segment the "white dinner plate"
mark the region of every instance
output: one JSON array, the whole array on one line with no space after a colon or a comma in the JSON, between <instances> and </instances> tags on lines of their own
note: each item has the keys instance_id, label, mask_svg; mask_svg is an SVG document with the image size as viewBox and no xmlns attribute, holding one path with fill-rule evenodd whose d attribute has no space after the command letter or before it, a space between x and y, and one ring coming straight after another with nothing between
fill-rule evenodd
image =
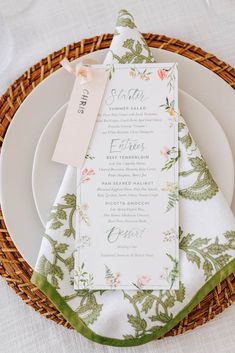
<instances>
[{"instance_id":1,"label":"white dinner plate","mask_svg":"<svg viewBox=\"0 0 235 353\"><path fill-rule=\"evenodd\" d=\"M60 69L41 82L24 101L16 113L7 131L3 144L0 177L2 211L7 228L17 248L28 263L34 268L44 230L38 215L34 202L32 190L32 168L35 149L42 132L48 122L58 109L68 101L73 83L74 77L63 69ZM179 87L205 105L221 125L229 141L234 156L235 158L235 141L234 137L235 125L234 113L235 109L235 92L227 83L214 73L193 61L174 53L159 49L151 49L157 61L166 62L178 62L179 74ZM85 56L97 60L102 63L109 49L104 49ZM208 133L208 144L212 145L213 136ZM233 198L233 208L235 211L235 198ZM228 175L226 175L227 181L231 182ZM205 127L201 127L203 133ZM225 159L230 157L224 155Z\"/></svg>"},{"instance_id":2,"label":"white dinner plate","mask_svg":"<svg viewBox=\"0 0 235 353\"><path fill-rule=\"evenodd\" d=\"M202 154L207 162L211 172L221 189L229 204L231 204L233 197L234 166L232 154L228 141L220 125L210 112L199 102L188 94L179 89L179 104L182 114L186 121L190 131L196 142ZM34 199L38 214L44 226L48 218L50 210L60 186L66 167L59 163L54 162L51 160L60 130L65 114L67 104L65 104L50 120L43 131L38 143L35 153L33 166L32 179L32 186ZM211 134L212 138L211 144L208 144L208 134ZM224 158L225 154L229 158ZM229 176L228 180L225 176Z\"/></svg>"}]
</instances>

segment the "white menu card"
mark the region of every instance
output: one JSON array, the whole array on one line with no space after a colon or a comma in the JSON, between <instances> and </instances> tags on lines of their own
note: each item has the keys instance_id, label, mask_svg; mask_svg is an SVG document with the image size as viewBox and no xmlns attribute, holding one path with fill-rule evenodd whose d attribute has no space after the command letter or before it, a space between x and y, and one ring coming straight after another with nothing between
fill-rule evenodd
<instances>
[{"instance_id":1,"label":"white menu card","mask_svg":"<svg viewBox=\"0 0 235 353\"><path fill-rule=\"evenodd\" d=\"M83 167L78 174L77 187L77 248L75 256L74 286L78 289L177 289L179 282L179 265L178 228L179 224L178 205L178 86L177 64L173 63L159 64L131 64L108 66L109 78L103 98L92 137ZM97 69L104 68L103 64L96 67Z\"/></svg>"}]
</instances>

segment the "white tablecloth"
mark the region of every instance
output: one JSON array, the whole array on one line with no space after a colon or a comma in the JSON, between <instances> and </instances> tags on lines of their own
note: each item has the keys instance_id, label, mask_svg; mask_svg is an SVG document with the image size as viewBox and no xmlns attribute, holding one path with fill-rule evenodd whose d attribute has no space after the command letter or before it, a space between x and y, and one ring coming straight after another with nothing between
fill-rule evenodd
<instances>
[{"instance_id":1,"label":"white tablecloth","mask_svg":"<svg viewBox=\"0 0 235 353\"><path fill-rule=\"evenodd\" d=\"M0 93L1 95L14 80L32 65L43 57L69 43L91 36L107 32L113 32L116 16L119 9L126 8L132 12L141 31L165 34L194 44L214 54L231 65L235 67L235 21L234 0L220 0L221 10L215 11L216 7L208 8L207 3L219 3L219 0L170 0L138 0L134 1L128 0L85 0L32 0L30 7L22 12L10 17L6 17L6 21L12 33L15 45L13 62L0 76ZM90 342L79 334L59 326L42 317L21 301L2 279L0 282L0 353L68 353L108 352L165 353L209 353L213 352L222 353L235 353L235 305L202 327L180 336L150 343L144 346L126 349L107 347ZM10 0L0 0L0 14L4 6L14 6Z\"/></svg>"}]
</instances>

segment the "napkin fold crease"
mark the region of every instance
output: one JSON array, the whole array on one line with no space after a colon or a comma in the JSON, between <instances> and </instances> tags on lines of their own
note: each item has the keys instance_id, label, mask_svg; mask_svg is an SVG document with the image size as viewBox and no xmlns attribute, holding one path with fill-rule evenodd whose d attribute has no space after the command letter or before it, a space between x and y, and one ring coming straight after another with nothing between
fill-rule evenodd
<instances>
[{"instance_id":1,"label":"napkin fold crease","mask_svg":"<svg viewBox=\"0 0 235 353\"><path fill-rule=\"evenodd\" d=\"M189 132L184 119L180 116L179 127L179 197L180 219L179 239L180 255L180 290L156 291L135 290L131 291L111 290L107 291L89 290L74 290L74 255L76 250L75 239L75 219L77 210L76 195L76 183L77 169L72 167L67 167L63 180L54 203L47 223L34 273L31 280L54 304L64 317L75 329L88 338L99 343L117 346L133 346L145 343L164 335L190 312L214 287L235 270L235 222L234 217L225 199L213 178L198 148ZM120 10L118 18L116 28L112 42L104 64L127 63L150 63L155 61L150 49L135 24L133 16L126 10ZM168 152L166 156L166 165L174 162ZM175 235L168 233L168 238Z\"/></svg>"}]
</instances>

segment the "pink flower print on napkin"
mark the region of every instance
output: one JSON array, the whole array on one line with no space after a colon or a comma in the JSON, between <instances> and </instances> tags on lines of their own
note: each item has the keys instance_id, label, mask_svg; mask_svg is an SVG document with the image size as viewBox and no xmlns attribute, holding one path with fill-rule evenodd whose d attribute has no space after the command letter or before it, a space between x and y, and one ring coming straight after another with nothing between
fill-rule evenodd
<instances>
[{"instance_id":1,"label":"pink flower print on napkin","mask_svg":"<svg viewBox=\"0 0 235 353\"><path fill-rule=\"evenodd\" d=\"M164 80L167 76L167 71L163 69L158 69L157 72L158 75L161 80Z\"/></svg>"},{"instance_id":2,"label":"pink flower print on napkin","mask_svg":"<svg viewBox=\"0 0 235 353\"><path fill-rule=\"evenodd\" d=\"M137 283L138 287L142 288L147 285L150 281L151 280L150 276L146 275L142 275L138 277Z\"/></svg>"}]
</instances>

